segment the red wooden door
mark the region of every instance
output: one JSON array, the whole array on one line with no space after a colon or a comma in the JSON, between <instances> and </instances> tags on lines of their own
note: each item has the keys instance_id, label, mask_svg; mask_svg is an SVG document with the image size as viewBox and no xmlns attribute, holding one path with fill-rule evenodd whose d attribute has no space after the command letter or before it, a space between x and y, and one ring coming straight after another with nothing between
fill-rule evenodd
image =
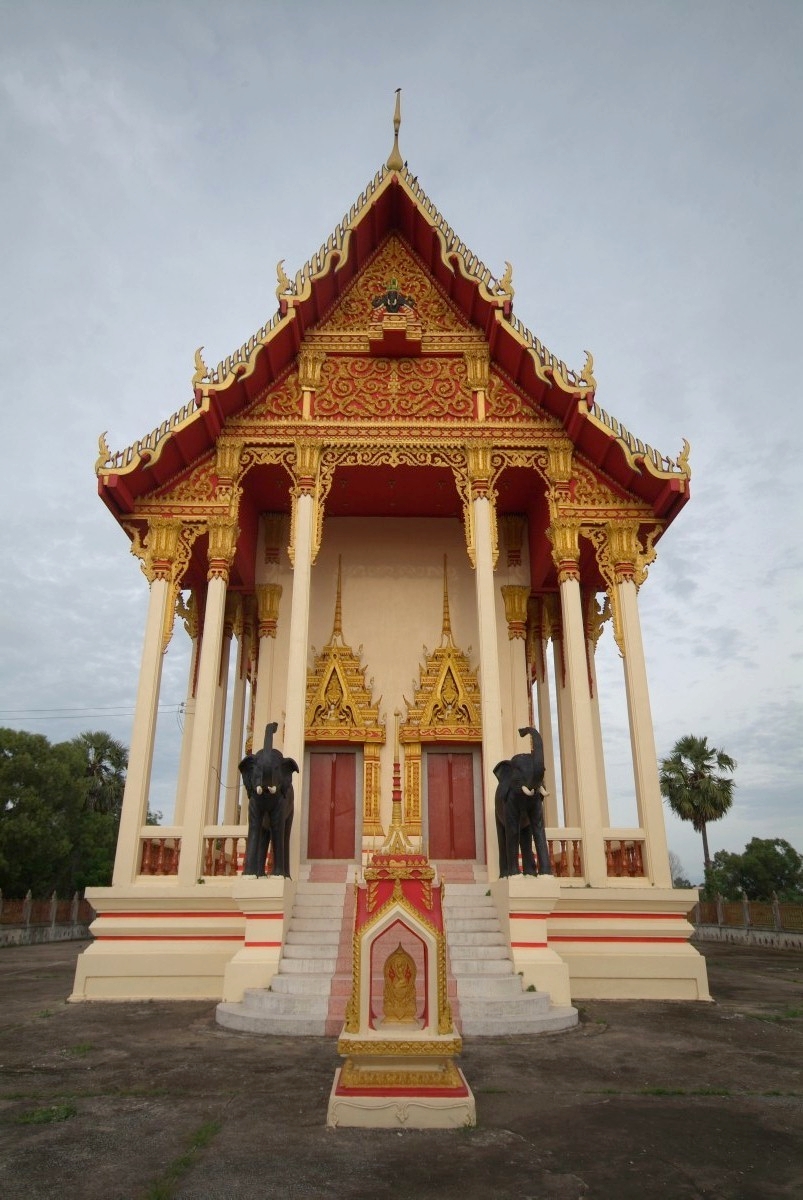
<instances>
[{"instance_id":1,"label":"red wooden door","mask_svg":"<svg viewBox=\"0 0 803 1200\"><path fill-rule=\"evenodd\" d=\"M309 817L308 828L308 858L313 859L353 859L355 855L356 767L356 755L352 752L313 751L310 755Z\"/></svg>"},{"instance_id":2,"label":"red wooden door","mask_svg":"<svg viewBox=\"0 0 803 1200\"><path fill-rule=\"evenodd\" d=\"M473 753L450 753L432 753L427 755L429 856L434 859L476 859Z\"/></svg>"}]
</instances>

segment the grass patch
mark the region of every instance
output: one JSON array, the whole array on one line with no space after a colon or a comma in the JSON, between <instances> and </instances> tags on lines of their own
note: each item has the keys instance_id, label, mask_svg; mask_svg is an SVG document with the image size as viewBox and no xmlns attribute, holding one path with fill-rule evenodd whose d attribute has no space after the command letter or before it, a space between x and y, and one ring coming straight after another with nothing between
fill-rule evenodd
<instances>
[{"instance_id":1,"label":"grass patch","mask_svg":"<svg viewBox=\"0 0 803 1200\"><path fill-rule=\"evenodd\" d=\"M788 1006L779 1013L771 1014L762 1014L754 1013L749 1015L758 1020L770 1023L778 1023L803 1018L803 1008Z\"/></svg>"},{"instance_id":2,"label":"grass patch","mask_svg":"<svg viewBox=\"0 0 803 1200\"><path fill-rule=\"evenodd\" d=\"M76 1057L84 1057L91 1052L94 1048L93 1044L89 1043L81 1043L71 1047L67 1048L66 1053Z\"/></svg>"},{"instance_id":3,"label":"grass patch","mask_svg":"<svg viewBox=\"0 0 803 1200\"><path fill-rule=\"evenodd\" d=\"M39 1018L46 1019L51 1017L55 1015L53 1010L44 1009L39 1011L36 1015Z\"/></svg>"},{"instance_id":4,"label":"grass patch","mask_svg":"<svg viewBox=\"0 0 803 1200\"><path fill-rule=\"evenodd\" d=\"M22 1125L35 1124L44 1124L66 1120L76 1115L77 1109L71 1104L59 1104L33 1109L15 1118L13 1123Z\"/></svg>"},{"instance_id":5,"label":"grass patch","mask_svg":"<svg viewBox=\"0 0 803 1200\"><path fill-rule=\"evenodd\" d=\"M188 1150L171 1163L159 1179L155 1180L149 1187L145 1194L145 1200L172 1200L175 1194L175 1190L181 1178L193 1165L201 1151L207 1147L220 1130L220 1121L209 1121L200 1126L192 1136Z\"/></svg>"}]
</instances>

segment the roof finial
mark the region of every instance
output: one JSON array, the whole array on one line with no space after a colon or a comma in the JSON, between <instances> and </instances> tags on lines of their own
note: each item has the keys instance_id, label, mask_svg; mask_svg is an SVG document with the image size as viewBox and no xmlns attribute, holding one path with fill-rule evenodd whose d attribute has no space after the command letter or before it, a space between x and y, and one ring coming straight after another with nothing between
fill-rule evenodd
<instances>
[{"instance_id":1,"label":"roof finial","mask_svg":"<svg viewBox=\"0 0 803 1200\"><path fill-rule=\"evenodd\" d=\"M454 646L451 627L448 595L447 576L447 556L444 554L443 565L443 618L442 623L441 646Z\"/></svg>"},{"instance_id":2,"label":"roof finial","mask_svg":"<svg viewBox=\"0 0 803 1200\"><path fill-rule=\"evenodd\" d=\"M400 171L404 168L404 163L399 150L398 137L401 120L400 98L401 88L396 88L396 100L393 126L394 124L394 141L393 148L386 164L387 168L392 171Z\"/></svg>"},{"instance_id":3,"label":"roof finial","mask_svg":"<svg viewBox=\"0 0 803 1200\"><path fill-rule=\"evenodd\" d=\"M337 586L336 593L335 611L332 635L329 643L334 645L337 639L343 644L342 615L341 580L341 556L338 556Z\"/></svg>"}]
</instances>

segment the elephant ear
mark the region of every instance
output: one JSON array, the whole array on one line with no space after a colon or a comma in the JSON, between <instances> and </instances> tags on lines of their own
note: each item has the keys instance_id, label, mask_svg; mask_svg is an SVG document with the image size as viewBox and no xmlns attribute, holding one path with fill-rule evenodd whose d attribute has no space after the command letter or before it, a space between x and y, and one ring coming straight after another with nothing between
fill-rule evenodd
<instances>
[{"instance_id":1,"label":"elephant ear","mask_svg":"<svg viewBox=\"0 0 803 1200\"><path fill-rule=\"evenodd\" d=\"M493 768L493 772L497 779L501 782L505 776L509 773L512 764L511 764L510 760L502 760Z\"/></svg>"},{"instance_id":2,"label":"elephant ear","mask_svg":"<svg viewBox=\"0 0 803 1200\"><path fill-rule=\"evenodd\" d=\"M249 754L241 760L241 761L238 765L238 769L241 775L244 779L246 774L251 769L256 761L254 754Z\"/></svg>"},{"instance_id":3,"label":"elephant ear","mask_svg":"<svg viewBox=\"0 0 803 1200\"><path fill-rule=\"evenodd\" d=\"M291 774L294 772L298 773L300 769L298 765L294 759L290 758L283 758L282 766L290 770Z\"/></svg>"}]
</instances>

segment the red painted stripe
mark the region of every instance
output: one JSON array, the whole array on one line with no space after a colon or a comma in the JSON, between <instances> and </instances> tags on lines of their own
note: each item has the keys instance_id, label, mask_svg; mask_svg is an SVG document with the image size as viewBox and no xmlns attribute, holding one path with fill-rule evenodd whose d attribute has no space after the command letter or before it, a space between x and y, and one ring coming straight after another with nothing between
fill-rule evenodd
<instances>
[{"instance_id":1,"label":"red painted stripe","mask_svg":"<svg viewBox=\"0 0 803 1200\"><path fill-rule=\"evenodd\" d=\"M242 942L242 934L152 934L148 935L132 934L100 934L95 937L95 941L105 940L140 941L144 942L155 941L227 941L235 940Z\"/></svg>"},{"instance_id":2,"label":"red painted stripe","mask_svg":"<svg viewBox=\"0 0 803 1200\"><path fill-rule=\"evenodd\" d=\"M548 942L546 941L531 942L517 941L513 941L510 945L514 948L548 948Z\"/></svg>"},{"instance_id":3,"label":"red painted stripe","mask_svg":"<svg viewBox=\"0 0 803 1200\"><path fill-rule=\"evenodd\" d=\"M281 947L281 941L260 941L246 940L244 944L246 948L259 947Z\"/></svg>"},{"instance_id":4,"label":"red painted stripe","mask_svg":"<svg viewBox=\"0 0 803 1200\"><path fill-rule=\"evenodd\" d=\"M601 935L587 935L577 934L575 935L551 935L548 942L612 942L635 943L685 943L689 940L685 937L640 936L636 935L609 936Z\"/></svg>"},{"instance_id":5,"label":"red painted stripe","mask_svg":"<svg viewBox=\"0 0 803 1200\"><path fill-rule=\"evenodd\" d=\"M248 920L283 920L284 914L280 912L275 913L245 914Z\"/></svg>"}]
</instances>

